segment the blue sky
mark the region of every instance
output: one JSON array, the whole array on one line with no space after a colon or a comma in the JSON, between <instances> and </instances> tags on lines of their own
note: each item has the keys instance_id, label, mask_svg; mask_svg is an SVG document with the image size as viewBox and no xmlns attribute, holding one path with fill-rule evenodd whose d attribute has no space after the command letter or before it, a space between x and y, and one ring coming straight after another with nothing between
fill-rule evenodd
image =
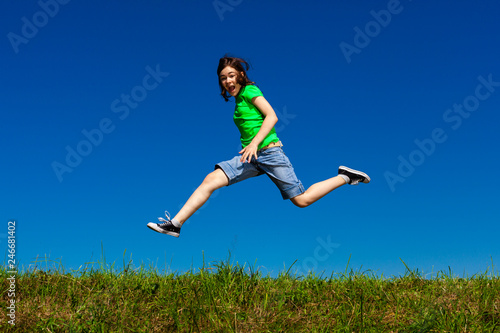
<instances>
[{"instance_id":1,"label":"blue sky","mask_svg":"<svg viewBox=\"0 0 500 333\"><path fill-rule=\"evenodd\" d=\"M60 260L70 269L100 258L102 243L107 261L121 264L125 259L182 272L207 261L226 259L230 250L235 261L255 264L265 273L276 274L293 264L298 273L343 271L350 258L350 267L388 276L403 274L407 266L429 273L450 268L459 275L481 272L500 259L498 195L500 82L498 4L493 1L441 1L430 4L422 1L215 1L93 1L44 0L27 2L5 1L1 13L1 122L1 217L5 229L0 231L1 248L7 248L7 220L16 219L17 261L28 267L37 256ZM219 95L216 72L218 61L226 52L246 58L253 66L247 75L256 82L279 116L278 134L300 180L306 187L337 174L339 164L366 171L372 178L370 185L344 186L308 208L300 209L281 199L280 193L265 175L219 190L185 226L179 239L154 233L145 226L168 210L173 216L216 163L237 156L240 138L232 120L234 101L225 103Z\"/></svg>"}]
</instances>

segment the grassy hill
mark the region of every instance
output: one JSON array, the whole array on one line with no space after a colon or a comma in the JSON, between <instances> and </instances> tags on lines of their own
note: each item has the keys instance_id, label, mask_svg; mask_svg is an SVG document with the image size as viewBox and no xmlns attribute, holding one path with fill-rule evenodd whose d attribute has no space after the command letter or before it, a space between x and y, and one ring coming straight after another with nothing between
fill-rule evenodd
<instances>
[{"instance_id":1,"label":"grassy hill","mask_svg":"<svg viewBox=\"0 0 500 333\"><path fill-rule=\"evenodd\" d=\"M490 271L467 278L454 277L451 273L439 273L429 280L420 273L408 270L404 276L383 278L350 269L326 278L313 275L296 276L287 271L274 278L264 276L256 269L228 261L216 262L184 274L160 273L157 269L141 267L133 268L131 261L118 271L112 266L100 264L98 269L88 266L76 272L67 273L60 265L45 269L32 269L16 275L16 310L15 327L8 323L8 304L9 275L6 268L0 270L2 294L0 314L2 332L500 332L500 276Z\"/></svg>"}]
</instances>

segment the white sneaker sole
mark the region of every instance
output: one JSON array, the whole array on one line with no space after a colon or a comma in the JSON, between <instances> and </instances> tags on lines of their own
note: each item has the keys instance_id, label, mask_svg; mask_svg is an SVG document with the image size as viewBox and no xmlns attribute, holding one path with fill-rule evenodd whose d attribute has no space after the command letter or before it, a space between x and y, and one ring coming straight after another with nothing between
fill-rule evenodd
<instances>
[{"instance_id":1,"label":"white sneaker sole","mask_svg":"<svg viewBox=\"0 0 500 333\"><path fill-rule=\"evenodd\" d=\"M153 230L160 233L169 235L175 237L179 237L180 234L178 233L167 231L166 231L162 229L157 226L157 223L149 222L146 226Z\"/></svg>"},{"instance_id":2,"label":"white sneaker sole","mask_svg":"<svg viewBox=\"0 0 500 333\"><path fill-rule=\"evenodd\" d=\"M338 168L355 174L361 176L365 178L366 179L362 182L365 183L369 183L371 180L369 176L367 174L360 171L349 168L344 166L341 166Z\"/></svg>"}]
</instances>

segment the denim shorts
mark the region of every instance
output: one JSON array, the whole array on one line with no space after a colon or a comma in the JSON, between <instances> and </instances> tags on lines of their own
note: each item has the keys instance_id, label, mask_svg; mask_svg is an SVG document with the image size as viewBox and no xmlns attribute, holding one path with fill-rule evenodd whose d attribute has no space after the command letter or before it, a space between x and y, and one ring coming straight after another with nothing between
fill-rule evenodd
<instances>
[{"instance_id":1,"label":"denim shorts","mask_svg":"<svg viewBox=\"0 0 500 333\"><path fill-rule=\"evenodd\" d=\"M216 164L215 169L220 168L225 173L229 180L229 185L231 185L249 178L259 176L266 173L279 189L284 200L290 199L301 194L305 191L303 186L296 176L293 168L288 158L281 147L273 147L265 150L258 151L256 160L254 156L251 162L244 163L240 162L241 156L235 156L233 159Z\"/></svg>"}]
</instances>

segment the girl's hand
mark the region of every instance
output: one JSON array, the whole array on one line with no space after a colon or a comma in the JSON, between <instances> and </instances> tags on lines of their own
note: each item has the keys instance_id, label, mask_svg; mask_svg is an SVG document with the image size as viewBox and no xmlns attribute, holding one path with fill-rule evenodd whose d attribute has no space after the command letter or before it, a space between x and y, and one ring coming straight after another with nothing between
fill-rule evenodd
<instances>
[{"instance_id":1,"label":"girl's hand","mask_svg":"<svg viewBox=\"0 0 500 333\"><path fill-rule=\"evenodd\" d=\"M257 150L258 146L255 144L251 143L248 145L239 152L239 154L242 154L240 161L244 163L246 162L250 163L252 159L252 157L256 157L254 158L257 159Z\"/></svg>"},{"instance_id":2,"label":"girl's hand","mask_svg":"<svg viewBox=\"0 0 500 333\"><path fill-rule=\"evenodd\" d=\"M258 132L252 140L251 143L239 152L242 156L240 160L243 163L248 162L249 164L254 156L257 160L257 154L258 146L265 138L273 128L276 123L277 123L278 119L272 107L263 96L257 96L251 99L252 104L258 108L260 112L264 115L264 119L262 125Z\"/></svg>"}]
</instances>

